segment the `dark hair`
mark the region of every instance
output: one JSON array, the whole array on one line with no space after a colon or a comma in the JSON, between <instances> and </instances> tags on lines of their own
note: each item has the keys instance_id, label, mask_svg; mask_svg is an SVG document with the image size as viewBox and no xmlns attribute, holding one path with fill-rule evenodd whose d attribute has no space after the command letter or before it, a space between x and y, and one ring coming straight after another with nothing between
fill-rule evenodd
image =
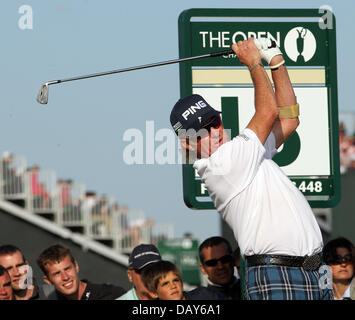
<instances>
[{"instance_id":1,"label":"dark hair","mask_svg":"<svg viewBox=\"0 0 355 320\"><path fill-rule=\"evenodd\" d=\"M224 238L219 236L216 236L208 238L201 243L199 247L199 254L200 262L203 263L204 261L204 257L202 251L205 247L206 248L219 245L219 244L224 243L226 244L227 248L229 254L232 254L232 249L230 244L227 239Z\"/></svg>"},{"instance_id":2,"label":"dark hair","mask_svg":"<svg viewBox=\"0 0 355 320\"><path fill-rule=\"evenodd\" d=\"M336 261L337 255L336 249L341 247L344 248L348 249L352 254L354 249L354 247L351 241L343 237L340 237L335 239L331 240L324 246L323 251L323 258L324 262L328 264L332 262Z\"/></svg>"},{"instance_id":3,"label":"dark hair","mask_svg":"<svg viewBox=\"0 0 355 320\"><path fill-rule=\"evenodd\" d=\"M24 262L26 261L24 256L22 252L19 248L15 246L10 244L5 244L7 245L1 245L0 248L0 256L5 255L12 255L17 252L20 252L22 256Z\"/></svg>"},{"instance_id":4,"label":"dark hair","mask_svg":"<svg viewBox=\"0 0 355 320\"><path fill-rule=\"evenodd\" d=\"M0 267L0 276L3 276L5 273L10 277L8 272L6 268L4 268L1 264Z\"/></svg>"},{"instance_id":5,"label":"dark hair","mask_svg":"<svg viewBox=\"0 0 355 320\"><path fill-rule=\"evenodd\" d=\"M48 275L47 268L46 270L46 265L62 261L65 257L69 256L73 264L74 262L75 264L75 260L71 253L70 249L60 244L58 244L50 247L44 250L40 255L37 260L37 263L40 268L45 275Z\"/></svg>"},{"instance_id":6,"label":"dark hair","mask_svg":"<svg viewBox=\"0 0 355 320\"><path fill-rule=\"evenodd\" d=\"M182 281L181 274L177 266L173 263L165 260L161 260L148 265L143 269L141 273L141 277L142 281L148 290L156 294L159 282L167 273L172 272Z\"/></svg>"}]
</instances>

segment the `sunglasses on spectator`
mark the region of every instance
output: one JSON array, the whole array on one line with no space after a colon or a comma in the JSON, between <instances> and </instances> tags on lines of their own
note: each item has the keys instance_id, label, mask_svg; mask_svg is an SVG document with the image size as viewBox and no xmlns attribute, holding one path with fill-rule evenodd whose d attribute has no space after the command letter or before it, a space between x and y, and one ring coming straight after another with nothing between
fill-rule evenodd
<instances>
[{"instance_id":1,"label":"sunglasses on spectator","mask_svg":"<svg viewBox=\"0 0 355 320\"><path fill-rule=\"evenodd\" d=\"M205 265L211 267L213 267L217 265L219 260L222 264L232 263L231 262L233 261L233 257L230 255L225 255L218 259L211 259L204 262Z\"/></svg>"},{"instance_id":2,"label":"sunglasses on spectator","mask_svg":"<svg viewBox=\"0 0 355 320\"><path fill-rule=\"evenodd\" d=\"M347 254L343 256L339 255L336 255L335 259L333 259L335 260L330 262L333 264L339 264L352 262L352 256L351 254Z\"/></svg>"}]
</instances>

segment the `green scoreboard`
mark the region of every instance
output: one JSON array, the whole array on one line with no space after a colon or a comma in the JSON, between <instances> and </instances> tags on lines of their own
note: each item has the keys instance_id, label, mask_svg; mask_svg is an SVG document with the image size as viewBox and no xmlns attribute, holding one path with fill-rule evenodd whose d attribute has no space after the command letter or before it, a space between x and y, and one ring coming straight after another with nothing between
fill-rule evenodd
<instances>
[{"instance_id":1,"label":"green scoreboard","mask_svg":"<svg viewBox=\"0 0 355 320\"><path fill-rule=\"evenodd\" d=\"M171 239L159 240L157 244L158 249L161 254L163 260L167 260L175 264L179 269L181 273L183 281L184 282L189 284L198 286L201 282L200 275L200 268L199 253L198 251L199 247L199 243L197 239L181 238Z\"/></svg>"},{"instance_id":2,"label":"green scoreboard","mask_svg":"<svg viewBox=\"0 0 355 320\"><path fill-rule=\"evenodd\" d=\"M297 130L280 148L278 153L273 159L283 170L305 196L313 208L335 207L340 200L339 140L338 131L337 82L335 19L333 14L326 16L332 23L328 25L319 9L191 9L181 12L179 19L179 54L180 58L227 50L232 44L250 37L266 37L276 42L283 53L300 109L300 124ZM244 129L254 113L254 89L248 69L240 63L234 54L197 60L180 64L180 91L181 97L194 93L200 94L216 109L222 111L222 119L224 126L228 128L232 139ZM196 209L215 209L204 185L193 168L191 164L183 164L183 184L184 200L187 206ZM270 69L265 65L266 70L271 78Z\"/></svg>"}]
</instances>

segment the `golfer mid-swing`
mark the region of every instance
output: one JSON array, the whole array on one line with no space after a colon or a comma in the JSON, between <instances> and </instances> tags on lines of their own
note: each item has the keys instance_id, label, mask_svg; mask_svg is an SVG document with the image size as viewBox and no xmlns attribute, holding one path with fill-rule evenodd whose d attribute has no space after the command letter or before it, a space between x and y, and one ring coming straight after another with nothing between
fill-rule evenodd
<instances>
[{"instance_id":1,"label":"golfer mid-swing","mask_svg":"<svg viewBox=\"0 0 355 320\"><path fill-rule=\"evenodd\" d=\"M214 109L200 95L193 95L180 99L175 105L171 113L170 120L183 148L197 156L194 166L206 187L217 210L231 227L246 263L245 285L247 299L296 299L307 300L332 298L331 290L322 288L320 278L321 254L323 243L320 230L310 206L303 195L272 159L278 149L299 125L299 109L280 48L268 48L268 39L260 39L257 43L251 38L233 45L232 48L241 63L249 68L255 92L255 113L245 129L236 137L228 142L220 117L220 113ZM265 60L270 67L275 91L261 61Z\"/></svg>"}]
</instances>

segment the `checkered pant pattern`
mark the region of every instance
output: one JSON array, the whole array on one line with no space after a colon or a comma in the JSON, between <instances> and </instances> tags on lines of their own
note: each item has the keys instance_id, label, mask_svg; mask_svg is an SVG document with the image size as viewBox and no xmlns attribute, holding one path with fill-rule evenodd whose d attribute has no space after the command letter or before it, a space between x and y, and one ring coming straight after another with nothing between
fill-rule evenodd
<instances>
[{"instance_id":1,"label":"checkered pant pattern","mask_svg":"<svg viewBox=\"0 0 355 320\"><path fill-rule=\"evenodd\" d=\"M319 280L320 276L318 271L307 271L302 268L266 265L247 267L245 278L245 296L247 300L333 300L333 294L331 289L321 289Z\"/></svg>"}]
</instances>

